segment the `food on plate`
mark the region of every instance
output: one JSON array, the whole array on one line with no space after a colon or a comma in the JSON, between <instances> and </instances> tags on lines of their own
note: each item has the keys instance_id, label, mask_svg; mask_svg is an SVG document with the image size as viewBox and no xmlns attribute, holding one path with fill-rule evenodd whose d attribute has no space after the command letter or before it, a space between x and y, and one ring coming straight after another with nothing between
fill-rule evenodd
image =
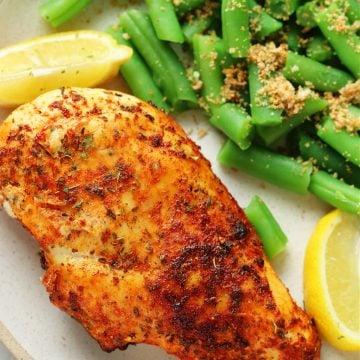
<instances>
[{"instance_id":1,"label":"food on plate","mask_svg":"<svg viewBox=\"0 0 360 360\"><path fill-rule=\"evenodd\" d=\"M150 18L155 30L157 37L161 40L165 41L169 41L177 43L182 43L185 41L185 37L180 25L175 9L174 3L172 1L162 0L153 1L151 0L145 0L149 13Z\"/></svg>"},{"instance_id":2,"label":"food on plate","mask_svg":"<svg viewBox=\"0 0 360 360\"><path fill-rule=\"evenodd\" d=\"M272 259L284 250L288 241L287 237L283 231L268 207L262 199L256 194L251 200L244 210L246 215L255 229L264 247L264 250L268 259Z\"/></svg>"},{"instance_id":3,"label":"food on plate","mask_svg":"<svg viewBox=\"0 0 360 360\"><path fill-rule=\"evenodd\" d=\"M132 93L142 100L150 102L166 112L170 112L170 107L166 100L166 99L156 84L153 75L137 50L133 49L133 53L131 59L126 63L122 65L120 70L122 76L127 83ZM117 29L109 28L107 32L116 39L119 44L125 45L131 47L131 43L127 40L124 32ZM164 80L169 80L169 77ZM154 52L150 52L151 55Z\"/></svg>"},{"instance_id":4,"label":"food on plate","mask_svg":"<svg viewBox=\"0 0 360 360\"><path fill-rule=\"evenodd\" d=\"M40 14L44 20L48 21L51 25L55 28L61 25L69 20L81 12L92 0L46 0L40 5L39 10Z\"/></svg>"},{"instance_id":5,"label":"food on plate","mask_svg":"<svg viewBox=\"0 0 360 360\"><path fill-rule=\"evenodd\" d=\"M125 349L129 344L146 343L158 345L181 359L237 359L242 358L319 359L320 343L314 321L295 303L267 260L261 243L244 213L217 177L212 173L210 165L179 125L162 111L134 97L119 92L97 89L63 88L45 94L15 110L0 127L0 190L2 205L9 214L19 220L38 241L43 252L42 263L46 270L43 281L52 303L79 321L104 350Z\"/></svg>"},{"instance_id":6,"label":"food on plate","mask_svg":"<svg viewBox=\"0 0 360 360\"><path fill-rule=\"evenodd\" d=\"M356 214L360 213L360 190L352 179L359 168L360 140L360 110L359 105L360 77L360 39L358 35L360 6L356 1L345 0L327 1L308 1L301 5L296 1L265 1L262 6L255 1L187 1L167 2L160 10L158 1L147 0L145 9L128 9L121 14L118 23L107 30L118 42L132 47L137 55L120 71L134 94L145 100L149 99L162 108L180 111L197 106L204 110L211 124L225 135L229 140L218 156L225 164L289 190L305 194L309 192L333 206ZM334 151L339 172L315 158L303 156L304 136ZM144 87L140 86L134 69L136 65L146 81ZM298 173L301 184L292 185L293 169ZM233 154L230 161L224 159L224 152L229 149ZM276 177L269 174L276 167ZM179 44L185 41L186 45L180 49Z\"/></svg>"},{"instance_id":7,"label":"food on plate","mask_svg":"<svg viewBox=\"0 0 360 360\"><path fill-rule=\"evenodd\" d=\"M340 154L325 143L318 139L315 139L304 133L300 135L299 144L299 150L303 159L307 160L311 160L316 163L319 169L324 170L341 178L350 185L354 185L355 187L360 188L360 168L349 162L344 162L343 158Z\"/></svg>"},{"instance_id":8,"label":"food on plate","mask_svg":"<svg viewBox=\"0 0 360 360\"><path fill-rule=\"evenodd\" d=\"M161 84L161 88L167 100L175 111L181 111L198 105L198 101L194 90L186 75L185 67L183 63L176 53L169 44L158 39L154 30L149 16L140 10L132 9L121 14L121 22L127 25L126 30L127 37L130 37L132 42L136 42L138 51L145 60L148 66L151 70L154 78L157 84ZM134 80L137 80L135 75Z\"/></svg>"},{"instance_id":9,"label":"food on plate","mask_svg":"<svg viewBox=\"0 0 360 360\"><path fill-rule=\"evenodd\" d=\"M118 45L114 39L104 32L88 30L71 31L42 36L28 40L18 44L0 49L0 106L15 106L32 100L42 93L63 86L95 86L116 76L120 65L130 59L133 50L126 46Z\"/></svg>"},{"instance_id":10,"label":"food on plate","mask_svg":"<svg viewBox=\"0 0 360 360\"><path fill-rule=\"evenodd\" d=\"M313 168L311 164L301 162L283 155L252 144L251 148L241 151L232 141L227 140L219 151L218 160L221 164L245 171L250 174L284 188L304 195L308 190L315 194L318 198L322 199L335 207L354 214L360 214L360 189L352 185L350 185L324 171L316 169L312 172Z\"/></svg>"},{"instance_id":11,"label":"food on plate","mask_svg":"<svg viewBox=\"0 0 360 360\"><path fill-rule=\"evenodd\" d=\"M346 351L360 351L360 286L359 275L360 253L360 217L348 214L335 209L320 220L309 241L306 251L304 269L304 296L306 309L315 319L320 332L328 342L337 348Z\"/></svg>"}]
</instances>

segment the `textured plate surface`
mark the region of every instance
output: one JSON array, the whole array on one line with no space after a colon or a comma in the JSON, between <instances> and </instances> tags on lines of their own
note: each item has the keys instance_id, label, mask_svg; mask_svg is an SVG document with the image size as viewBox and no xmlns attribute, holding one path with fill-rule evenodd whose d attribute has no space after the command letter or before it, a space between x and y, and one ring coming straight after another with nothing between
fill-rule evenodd
<instances>
[{"instance_id":1,"label":"textured plate surface","mask_svg":"<svg viewBox=\"0 0 360 360\"><path fill-rule=\"evenodd\" d=\"M0 320L20 346L35 360L141 360L158 360L175 359L160 349L145 345L130 346L127 351L115 351L110 354L102 352L96 342L90 338L80 325L52 305L40 281L43 272L40 266L37 243L16 221L8 218L4 211L0 210ZM220 134L213 129L199 113L186 112L177 119L196 143L200 145L203 153L211 162L214 170L242 207L246 206L254 194L260 195L271 209L288 236L289 242L286 251L275 259L273 264L279 275L299 305L303 305L302 278L303 256L307 240L319 218L329 210L328 206L309 195L305 196L296 195L277 188L235 171L221 167L216 161L216 155L224 139ZM54 31L42 21L37 11L38 1L30 0L0 0L0 48L28 38L48 33ZM119 14L126 6L127 2L122 0L96 0L80 17L58 30L81 29L86 28L104 30L110 25L116 24ZM359 355L338 352L324 343L321 360L356 360ZM0 338L18 359L23 358L7 331L0 331ZM119 80L106 85L111 88L125 89ZM0 121L10 112L0 108Z\"/></svg>"}]
</instances>

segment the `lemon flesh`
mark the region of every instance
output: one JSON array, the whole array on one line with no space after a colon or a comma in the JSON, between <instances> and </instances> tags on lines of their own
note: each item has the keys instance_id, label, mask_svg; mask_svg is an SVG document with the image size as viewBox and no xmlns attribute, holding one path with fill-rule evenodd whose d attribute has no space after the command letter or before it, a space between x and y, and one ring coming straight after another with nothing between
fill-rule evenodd
<instances>
[{"instance_id":1,"label":"lemon flesh","mask_svg":"<svg viewBox=\"0 0 360 360\"><path fill-rule=\"evenodd\" d=\"M82 31L72 31L44 36L20 43L0 50L0 106L15 106L32 100L43 93L56 88L70 86L91 87L109 80L118 74L120 65L129 60L132 54L131 48L117 43L110 35L98 31L84 30Z\"/></svg>"},{"instance_id":2,"label":"lemon flesh","mask_svg":"<svg viewBox=\"0 0 360 360\"><path fill-rule=\"evenodd\" d=\"M360 351L360 242L360 217L344 213L339 210L335 210L321 219L311 237L306 250L304 266L304 296L306 310L315 320L321 334L329 343L340 350L351 351Z\"/></svg>"},{"instance_id":3,"label":"lemon flesh","mask_svg":"<svg viewBox=\"0 0 360 360\"><path fill-rule=\"evenodd\" d=\"M325 255L326 273L326 278L330 298L335 311L341 322L347 325L349 329L360 334L360 281L353 281L359 278L359 271L358 240L360 228L360 222L348 215L343 214L341 223L337 224L328 240L328 244Z\"/></svg>"}]
</instances>

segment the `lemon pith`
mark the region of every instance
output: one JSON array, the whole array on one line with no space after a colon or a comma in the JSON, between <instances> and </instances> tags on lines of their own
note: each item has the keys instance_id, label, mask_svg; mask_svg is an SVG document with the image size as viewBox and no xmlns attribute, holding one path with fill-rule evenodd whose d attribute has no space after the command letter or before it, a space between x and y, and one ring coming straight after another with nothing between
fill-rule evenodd
<instances>
[{"instance_id":1,"label":"lemon pith","mask_svg":"<svg viewBox=\"0 0 360 360\"><path fill-rule=\"evenodd\" d=\"M321 334L328 342L338 349L348 351L360 351L360 287L359 264L360 218L353 215L345 214L337 209L320 220L309 241L306 251L304 265L304 297L306 310L315 320Z\"/></svg>"}]
</instances>

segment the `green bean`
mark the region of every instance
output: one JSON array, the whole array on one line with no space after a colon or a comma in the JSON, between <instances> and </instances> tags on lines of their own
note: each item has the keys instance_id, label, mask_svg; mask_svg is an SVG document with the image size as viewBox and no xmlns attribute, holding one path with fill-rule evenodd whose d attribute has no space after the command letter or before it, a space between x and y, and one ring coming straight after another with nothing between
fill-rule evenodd
<instances>
[{"instance_id":1,"label":"green bean","mask_svg":"<svg viewBox=\"0 0 360 360\"><path fill-rule=\"evenodd\" d=\"M61 25L72 18L86 8L92 0L47 0L40 5L39 9L40 15L54 27L57 27Z\"/></svg>"},{"instance_id":2,"label":"green bean","mask_svg":"<svg viewBox=\"0 0 360 360\"><path fill-rule=\"evenodd\" d=\"M279 21L270 16L255 0L248 0L248 7L250 11L249 18L250 24L250 28L254 33L255 37L259 39L263 39L273 33L281 29L282 27L282 22Z\"/></svg>"},{"instance_id":3,"label":"green bean","mask_svg":"<svg viewBox=\"0 0 360 360\"><path fill-rule=\"evenodd\" d=\"M242 57L246 57L249 49L251 45L250 41L249 18L249 14L247 0L223 0L221 4L221 9L222 31L224 41L230 54L235 58Z\"/></svg>"},{"instance_id":4,"label":"green bean","mask_svg":"<svg viewBox=\"0 0 360 360\"><path fill-rule=\"evenodd\" d=\"M314 14L318 11L318 7L316 3L313 1L309 1L304 4L298 7L296 11L296 22L301 26L309 29L313 28L317 26L317 24L314 18Z\"/></svg>"},{"instance_id":5,"label":"green bean","mask_svg":"<svg viewBox=\"0 0 360 360\"><path fill-rule=\"evenodd\" d=\"M250 116L241 108L237 105L230 103L226 103L215 109L214 113L210 119L210 123L214 126L220 130L236 143L240 148L244 150L248 148L251 144L253 132Z\"/></svg>"},{"instance_id":6,"label":"green bean","mask_svg":"<svg viewBox=\"0 0 360 360\"><path fill-rule=\"evenodd\" d=\"M115 28L111 27L106 30L120 44L129 46L133 48L133 54L130 60L119 68L123 77L130 88L133 94L143 100L148 101L167 112L170 111L169 105L164 101L164 97L155 83L153 79L153 76L150 70L137 51L133 47L130 41L126 40L124 31L119 27Z\"/></svg>"},{"instance_id":7,"label":"green bean","mask_svg":"<svg viewBox=\"0 0 360 360\"><path fill-rule=\"evenodd\" d=\"M223 39L215 43L215 49L218 55L219 60L217 62L221 67L223 74L228 70L235 69L235 68L243 66L244 72L246 68L246 59L236 59L231 56L228 51ZM250 103L248 87L246 86L240 89L237 89L236 94L238 98L237 103L242 105L248 109ZM225 85L225 75L222 83ZM246 110L249 112L249 109Z\"/></svg>"},{"instance_id":8,"label":"green bean","mask_svg":"<svg viewBox=\"0 0 360 360\"><path fill-rule=\"evenodd\" d=\"M291 14L293 14L296 10L299 4L299 0L265 0L265 6L268 11L270 15L277 19L284 20L288 20Z\"/></svg>"},{"instance_id":9,"label":"green bean","mask_svg":"<svg viewBox=\"0 0 360 360\"><path fill-rule=\"evenodd\" d=\"M307 46L306 51L306 55L310 58L314 60L319 62L323 62L327 61L331 59L333 54L332 50L327 40L321 35L315 35L315 36L311 38Z\"/></svg>"},{"instance_id":10,"label":"green bean","mask_svg":"<svg viewBox=\"0 0 360 360\"><path fill-rule=\"evenodd\" d=\"M195 34L201 34L210 27L213 22L215 17L213 16L208 16L206 17L197 17L188 22L186 22L182 25L182 29L185 39L185 41L191 45Z\"/></svg>"},{"instance_id":11,"label":"green bean","mask_svg":"<svg viewBox=\"0 0 360 360\"><path fill-rule=\"evenodd\" d=\"M309 185L312 168L311 164L303 164L294 159L265 149L255 145L254 144L246 150L242 150L232 141L228 140L219 151L218 160L221 164L239 169L253 176L257 177L282 188L302 194L306 194Z\"/></svg>"},{"instance_id":12,"label":"green bean","mask_svg":"<svg viewBox=\"0 0 360 360\"><path fill-rule=\"evenodd\" d=\"M185 39L178 20L175 11L173 3L171 0L145 0L147 5L150 18L158 38L161 40L174 42L177 43L183 43Z\"/></svg>"},{"instance_id":13,"label":"green bean","mask_svg":"<svg viewBox=\"0 0 360 360\"><path fill-rule=\"evenodd\" d=\"M218 43L223 41L214 35L202 35L196 34L193 39L193 46L195 61L200 74L200 77L203 84L202 89L202 96L205 102L206 110L212 113L222 104L226 101L221 94L223 83L223 78L222 69L220 64L221 58L217 49Z\"/></svg>"},{"instance_id":14,"label":"green bean","mask_svg":"<svg viewBox=\"0 0 360 360\"><path fill-rule=\"evenodd\" d=\"M263 87L263 83L260 81L257 65L249 61L248 66L248 77L250 94L252 122L256 125L268 126L279 125L282 121L282 110L278 109L274 109L270 108L269 102L267 98L258 96L258 91Z\"/></svg>"},{"instance_id":15,"label":"green bean","mask_svg":"<svg viewBox=\"0 0 360 360\"><path fill-rule=\"evenodd\" d=\"M327 107L327 102L321 98L317 98L311 97L306 100L302 109L296 114L284 120L280 125L268 127L269 126L257 126L256 130L258 134L267 146L268 146L274 143L282 137L301 124L310 116L316 113L321 111Z\"/></svg>"},{"instance_id":16,"label":"green bean","mask_svg":"<svg viewBox=\"0 0 360 360\"><path fill-rule=\"evenodd\" d=\"M159 40L156 35L151 23L150 19L146 13L139 10L131 10L123 12L120 18L120 24L130 36L131 41L142 56L154 74L154 78L155 82L164 93L167 98L176 111L182 110L189 107L193 107L197 105L197 98L186 76L185 68L171 47L166 43Z\"/></svg>"},{"instance_id":17,"label":"green bean","mask_svg":"<svg viewBox=\"0 0 360 360\"><path fill-rule=\"evenodd\" d=\"M323 120L322 126L318 128L317 135L325 142L337 151L344 157L351 162L359 167L360 167L360 137L358 133L351 133L344 129L336 130L333 120L327 115Z\"/></svg>"},{"instance_id":18,"label":"green bean","mask_svg":"<svg viewBox=\"0 0 360 360\"><path fill-rule=\"evenodd\" d=\"M180 16L182 16L187 13L205 4L205 0L181 0L179 1L173 1L176 13Z\"/></svg>"},{"instance_id":19,"label":"green bean","mask_svg":"<svg viewBox=\"0 0 360 360\"><path fill-rule=\"evenodd\" d=\"M284 250L288 241L287 237L283 231L268 207L264 202L259 196L255 195L251 200L249 204L244 210L246 215L254 227L257 233L263 244L264 248L266 254L269 259L273 259L277 255Z\"/></svg>"},{"instance_id":20,"label":"green bean","mask_svg":"<svg viewBox=\"0 0 360 360\"><path fill-rule=\"evenodd\" d=\"M301 29L295 22L291 21L287 24L286 28L287 32L286 34L287 36L287 40L288 48L293 51L297 52L300 50L301 36Z\"/></svg>"},{"instance_id":21,"label":"green bean","mask_svg":"<svg viewBox=\"0 0 360 360\"><path fill-rule=\"evenodd\" d=\"M232 71L234 69L239 66L239 67L243 66L243 71L246 71L246 60L240 60L232 58L228 53L223 51L220 46L217 46L218 52L221 57L220 63L222 67L224 74L228 70ZM233 100L228 100L234 102L240 105L245 109L247 113L250 113L250 98L248 86L243 87L239 88L234 91L235 95L234 94ZM225 85L225 91L222 92L226 95L227 91L227 87ZM224 79L225 84L229 79Z\"/></svg>"},{"instance_id":22,"label":"green bean","mask_svg":"<svg viewBox=\"0 0 360 360\"><path fill-rule=\"evenodd\" d=\"M323 9L316 14L315 19L321 31L328 40L334 49L338 57L344 66L348 68L356 78L360 78L360 39L356 34L354 30L352 30L349 24L342 24L341 29L334 25L334 19L338 18L343 14L341 9L335 4L332 5ZM345 25L345 29L342 28Z\"/></svg>"},{"instance_id":23,"label":"green bean","mask_svg":"<svg viewBox=\"0 0 360 360\"><path fill-rule=\"evenodd\" d=\"M339 90L354 79L347 73L336 68L331 67L296 53L289 51L287 57L286 63L283 69L283 73L286 78L291 81L303 85L308 85L309 82L317 89L321 91L330 91L335 92Z\"/></svg>"},{"instance_id":24,"label":"green bean","mask_svg":"<svg viewBox=\"0 0 360 360\"><path fill-rule=\"evenodd\" d=\"M348 16L349 20L353 23L356 21L360 21L360 4L358 0L345 0L346 15Z\"/></svg>"},{"instance_id":25,"label":"green bean","mask_svg":"<svg viewBox=\"0 0 360 360\"><path fill-rule=\"evenodd\" d=\"M149 37L152 37L153 42L157 41L160 42L157 38L152 25L145 30L141 28L141 26L135 22L134 15L138 15L138 10L131 10L123 13L120 17L120 24L130 37L131 41L142 56L154 74L154 81L164 92L166 96L171 102L175 102L176 96L176 92L172 85L167 82L164 76L168 71L165 66L157 51L153 51ZM150 32L150 34L144 33L144 31ZM165 45L161 43L161 47L165 47ZM146 16L144 13L140 15ZM165 50L166 54L169 50Z\"/></svg>"},{"instance_id":26,"label":"green bean","mask_svg":"<svg viewBox=\"0 0 360 360\"><path fill-rule=\"evenodd\" d=\"M333 176L323 171L319 171L312 174L310 184L308 190L324 201L330 204L335 207L347 212L355 214L360 215L360 189L349 185L337 179Z\"/></svg>"},{"instance_id":27,"label":"green bean","mask_svg":"<svg viewBox=\"0 0 360 360\"><path fill-rule=\"evenodd\" d=\"M299 147L300 153L303 159L308 160L314 160L316 165L321 169L333 174L337 174L338 177L343 179L348 184L360 187L360 168L347 161L337 152L331 148L325 143L319 140L315 140L304 133L300 134Z\"/></svg>"},{"instance_id":28,"label":"green bean","mask_svg":"<svg viewBox=\"0 0 360 360\"><path fill-rule=\"evenodd\" d=\"M229 53L226 45L224 41L224 40L219 38L219 39L220 40L215 42L215 50L219 59L218 62L223 70L229 68L234 65L239 61L238 59L234 59Z\"/></svg>"},{"instance_id":29,"label":"green bean","mask_svg":"<svg viewBox=\"0 0 360 360\"><path fill-rule=\"evenodd\" d=\"M360 118L360 108L351 104L348 107L348 109L351 115L352 116L356 118Z\"/></svg>"}]
</instances>

